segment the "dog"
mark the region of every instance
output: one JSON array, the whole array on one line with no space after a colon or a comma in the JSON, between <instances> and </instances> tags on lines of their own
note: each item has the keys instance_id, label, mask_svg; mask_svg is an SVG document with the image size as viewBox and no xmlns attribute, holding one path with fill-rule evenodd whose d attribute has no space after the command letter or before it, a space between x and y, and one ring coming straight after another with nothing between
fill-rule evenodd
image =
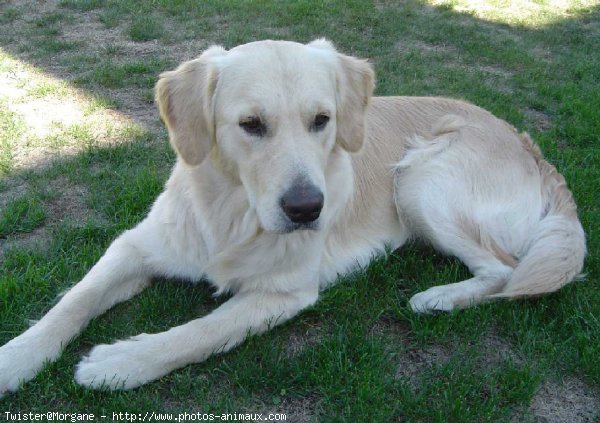
<instances>
[{"instance_id":1,"label":"dog","mask_svg":"<svg viewBox=\"0 0 600 423\"><path fill-rule=\"evenodd\" d=\"M160 76L155 90L158 107L178 159L166 186L143 221L117 238L90 272L32 327L0 348L0 392L7 394L35 376L47 361L55 361L63 349L95 316L141 292L155 276L210 281L218 294L229 293L232 297L206 316L161 333L143 334L108 345L98 345L76 366L75 381L88 388L131 389L154 380L178 368L203 361L213 353L228 351L245 340L289 319L316 302L320 291L339 278L367 265L375 257L417 238L464 262L474 276L466 281L433 287L410 298L410 306L416 312L449 311L496 299L533 296L551 292L572 281L581 271L586 250L585 237L572 196L562 176L543 157L533 140L483 109L459 100L421 97L373 97L374 73L368 62L339 53L328 40L319 39L307 44L284 41L258 41L227 50L215 45L199 56Z\"/></svg>"}]
</instances>

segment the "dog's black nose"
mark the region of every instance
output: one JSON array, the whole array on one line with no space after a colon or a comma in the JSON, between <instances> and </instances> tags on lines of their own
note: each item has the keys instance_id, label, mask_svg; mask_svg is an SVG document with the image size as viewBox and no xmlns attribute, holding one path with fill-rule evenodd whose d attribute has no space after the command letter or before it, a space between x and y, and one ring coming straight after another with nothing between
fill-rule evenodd
<instances>
[{"instance_id":1,"label":"dog's black nose","mask_svg":"<svg viewBox=\"0 0 600 423\"><path fill-rule=\"evenodd\" d=\"M323 207L324 199L323 193L316 187L311 184L297 184L286 192L281 199L281 207L289 219L294 223L307 223L315 221L318 218Z\"/></svg>"}]
</instances>

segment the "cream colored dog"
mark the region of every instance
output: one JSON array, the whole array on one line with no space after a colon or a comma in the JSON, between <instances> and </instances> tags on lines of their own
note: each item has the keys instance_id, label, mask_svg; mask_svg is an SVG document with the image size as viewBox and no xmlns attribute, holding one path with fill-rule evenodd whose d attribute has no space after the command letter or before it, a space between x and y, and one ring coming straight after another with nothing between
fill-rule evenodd
<instances>
[{"instance_id":1,"label":"cream colored dog","mask_svg":"<svg viewBox=\"0 0 600 423\"><path fill-rule=\"evenodd\" d=\"M154 276L209 280L221 292L235 295L209 315L161 333L143 334L113 344L95 346L76 368L75 381L90 388L130 389L145 384L187 364L201 362L214 353L227 351L246 339L290 318L317 300L320 290L389 249L398 248L411 238L419 238L466 263L474 277L463 282L437 286L412 296L410 306L417 312L457 309L495 298L511 298L552 292L571 281L581 270L585 252L585 239L573 199L561 175L543 159L537 146L525 135L481 109L461 101L440 98L372 97L374 74L367 62L337 53L328 41L318 40L306 45L280 41L255 42L229 50L212 46L198 58L160 76L155 95L178 159L165 189L144 221L114 241L100 261L34 326L0 348L0 393L13 391L36 375L46 361L53 361L92 318L143 290Z\"/></svg>"}]
</instances>

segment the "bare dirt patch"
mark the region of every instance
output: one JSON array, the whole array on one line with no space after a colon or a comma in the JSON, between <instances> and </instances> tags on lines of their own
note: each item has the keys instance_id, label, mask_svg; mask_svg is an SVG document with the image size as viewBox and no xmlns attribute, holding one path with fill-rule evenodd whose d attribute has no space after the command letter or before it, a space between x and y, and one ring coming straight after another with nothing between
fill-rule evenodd
<instances>
[{"instance_id":1,"label":"bare dirt patch","mask_svg":"<svg viewBox=\"0 0 600 423\"><path fill-rule=\"evenodd\" d=\"M386 316L385 315L375 322L370 331L373 337L388 336L395 340L394 345L394 352L397 353L398 361L395 377L398 379L406 379L413 390L417 390L420 383L420 375L426 370L431 368L436 365L443 365L449 361L452 356L452 350L448 347L444 345L433 344L423 347L422 346L416 347L414 337L408 324Z\"/></svg>"},{"instance_id":2,"label":"bare dirt patch","mask_svg":"<svg viewBox=\"0 0 600 423\"><path fill-rule=\"evenodd\" d=\"M2 241L0 248L0 264L4 261L5 254L11 248L22 248L28 250L38 249L45 250L48 246L51 239L51 227L56 224L63 223L73 226L80 226L90 222L101 224L106 221L103 217L87 206L86 199L89 193L85 186L72 184L64 177L59 177L47 183L46 189L53 197L43 203L46 214L44 225L30 232L12 234ZM29 189L26 183L17 184L4 193L0 200L0 212L9 201L24 196Z\"/></svg>"},{"instance_id":3,"label":"bare dirt patch","mask_svg":"<svg viewBox=\"0 0 600 423\"><path fill-rule=\"evenodd\" d=\"M479 342L484 347L485 353L485 358L486 362L492 365L496 365L505 360L508 359L517 364L525 362L525 360L509 340L500 335L496 329L491 329L486 331Z\"/></svg>"},{"instance_id":4,"label":"bare dirt patch","mask_svg":"<svg viewBox=\"0 0 600 423\"><path fill-rule=\"evenodd\" d=\"M420 383L420 376L423 372L436 366L442 366L450 360L452 353L450 349L444 346L438 345L431 345L423 348L410 348L399 355L399 361L396 373L396 378L400 378L407 379L409 384L413 391L418 390Z\"/></svg>"},{"instance_id":5,"label":"bare dirt patch","mask_svg":"<svg viewBox=\"0 0 600 423\"><path fill-rule=\"evenodd\" d=\"M67 222L72 225L78 226L84 224L88 221L93 221L97 223L104 223L104 218L97 213L86 204L86 200L89 194L87 187L70 183L67 178L59 177L49 183L48 187L52 191L58 193L57 197L47 202L48 213L47 222L52 223Z\"/></svg>"},{"instance_id":6,"label":"bare dirt patch","mask_svg":"<svg viewBox=\"0 0 600 423\"><path fill-rule=\"evenodd\" d=\"M0 212L5 208L7 204L17 198L24 196L28 192L29 186L25 181L19 178L10 178L3 181L5 187L0 193Z\"/></svg>"},{"instance_id":7,"label":"bare dirt patch","mask_svg":"<svg viewBox=\"0 0 600 423\"><path fill-rule=\"evenodd\" d=\"M542 384L537 392L532 399L530 406L526 413L534 418L534 421L542 423L588 423L595 422L597 417L600 412L600 393L597 389L593 389L582 380L575 378L569 378L562 381L547 381ZM523 420L522 416L515 416L510 420L515 423Z\"/></svg>"},{"instance_id":8,"label":"bare dirt patch","mask_svg":"<svg viewBox=\"0 0 600 423\"><path fill-rule=\"evenodd\" d=\"M464 354L452 345L434 344L416 347L411 339L410 334L401 329L395 332L400 336L399 340L404 349L399 355L396 377L406 379L413 390L418 390L420 377L424 372L438 366L443 366L447 363L457 354ZM523 363L522 359L509 342L500 336L494 331L488 331L478 342L477 347L481 352L475 363L477 369L493 371L499 367L507 360L516 363Z\"/></svg>"},{"instance_id":9,"label":"bare dirt patch","mask_svg":"<svg viewBox=\"0 0 600 423\"><path fill-rule=\"evenodd\" d=\"M293 357L298 355L305 349L318 345L323 337L323 326L319 324L305 328L292 330L289 335L286 350L288 357Z\"/></svg>"},{"instance_id":10,"label":"bare dirt patch","mask_svg":"<svg viewBox=\"0 0 600 423\"><path fill-rule=\"evenodd\" d=\"M480 65L476 67L476 69L487 74L498 76L505 78L509 78L513 76L512 72L498 66L484 65Z\"/></svg>"},{"instance_id":11,"label":"bare dirt patch","mask_svg":"<svg viewBox=\"0 0 600 423\"><path fill-rule=\"evenodd\" d=\"M511 418L511 422L517 423L522 421L526 418L539 423L594 422L600 410L600 392L577 377L573 376L563 381L545 381L534 395L528 408L516 411ZM418 390L420 376L423 372L435 366L442 366L449 361L456 352L451 346L433 344L422 347L415 347L409 328L404 323L382 317L372 328L372 334L387 334L395 337L403 350L398 356L398 361L396 377L406 379L413 390ZM478 347L482 352L476 364L479 369L496 369L507 360L517 364L524 363L524 359L508 340L499 335L495 330L489 330L478 342Z\"/></svg>"},{"instance_id":12,"label":"bare dirt patch","mask_svg":"<svg viewBox=\"0 0 600 423\"><path fill-rule=\"evenodd\" d=\"M546 45L541 45L533 47L530 51L531 53L536 59L548 64L553 64L553 53L550 47Z\"/></svg>"},{"instance_id":13,"label":"bare dirt patch","mask_svg":"<svg viewBox=\"0 0 600 423\"><path fill-rule=\"evenodd\" d=\"M35 229L34 231L27 233L23 233L12 235L2 241L0 245L0 265L4 264L5 257L7 252L12 249L15 248L30 250L38 249L44 251L48 246L51 239L51 235L47 226Z\"/></svg>"},{"instance_id":14,"label":"bare dirt patch","mask_svg":"<svg viewBox=\"0 0 600 423\"><path fill-rule=\"evenodd\" d=\"M456 49L451 46L447 45L439 44L432 44L419 40L401 40L396 44L396 48L400 53L417 52L425 53L442 54L455 53Z\"/></svg>"},{"instance_id":15,"label":"bare dirt patch","mask_svg":"<svg viewBox=\"0 0 600 423\"><path fill-rule=\"evenodd\" d=\"M259 411L265 417L276 414L286 414L286 422L301 423L310 423L319 421L316 409L318 401L318 398L309 396L310 397L294 398L286 397L276 406L266 406Z\"/></svg>"},{"instance_id":16,"label":"bare dirt patch","mask_svg":"<svg viewBox=\"0 0 600 423\"><path fill-rule=\"evenodd\" d=\"M450 69L456 69L478 78L490 88L496 91L511 95L514 91L510 85L509 80L513 75L511 71L498 66L488 65L467 65L455 62L448 62L443 66Z\"/></svg>"},{"instance_id":17,"label":"bare dirt patch","mask_svg":"<svg viewBox=\"0 0 600 423\"><path fill-rule=\"evenodd\" d=\"M56 132L59 127L68 126L81 122L84 117L84 113L82 109L72 97L69 102L56 98L45 98L43 99L23 100L19 102L15 102L9 107L21 116L27 126L29 134L40 138L44 138L51 134Z\"/></svg>"},{"instance_id":18,"label":"bare dirt patch","mask_svg":"<svg viewBox=\"0 0 600 423\"><path fill-rule=\"evenodd\" d=\"M552 123L548 115L541 111L529 108L525 110L525 115L526 117L537 131L544 132L548 130L552 127Z\"/></svg>"}]
</instances>

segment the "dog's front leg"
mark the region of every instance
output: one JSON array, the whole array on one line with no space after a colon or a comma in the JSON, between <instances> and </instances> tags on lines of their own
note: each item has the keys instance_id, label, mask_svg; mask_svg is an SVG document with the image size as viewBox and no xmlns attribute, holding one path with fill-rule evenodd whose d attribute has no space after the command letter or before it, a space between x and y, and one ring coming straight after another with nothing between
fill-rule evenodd
<instances>
[{"instance_id":1,"label":"dog's front leg","mask_svg":"<svg viewBox=\"0 0 600 423\"><path fill-rule=\"evenodd\" d=\"M54 361L68 342L80 332L92 318L100 314L118 302L126 300L140 291L149 283L149 275L143 265L143 257L138 248L135 229L124 234L111 245L99 261L82 280L63 296L57 304L32 327L0 348L0 397L7 392L14 391L23 383L33 378L46 362Z\"/></svg>"},{"instance_id":2,"label":"dog's front leg","mask_svg":"<svg viewBox=\"0 0 600 423\"><path fill-rule=\"evenodd\" d=\"M247 292L239 293L208 315L158 334L143 334L109 345L100 345L95 347L88 356L81 361L75 373L75 378L78 383L91 388L131 389L156 379L188 364L201 362L212 354L227 351L240 343L250 335L262 333L272 327L285 321L316 301L318 294L318 287L316 282L309 289L287 292Z\"/></svg>"}]
</instances>

